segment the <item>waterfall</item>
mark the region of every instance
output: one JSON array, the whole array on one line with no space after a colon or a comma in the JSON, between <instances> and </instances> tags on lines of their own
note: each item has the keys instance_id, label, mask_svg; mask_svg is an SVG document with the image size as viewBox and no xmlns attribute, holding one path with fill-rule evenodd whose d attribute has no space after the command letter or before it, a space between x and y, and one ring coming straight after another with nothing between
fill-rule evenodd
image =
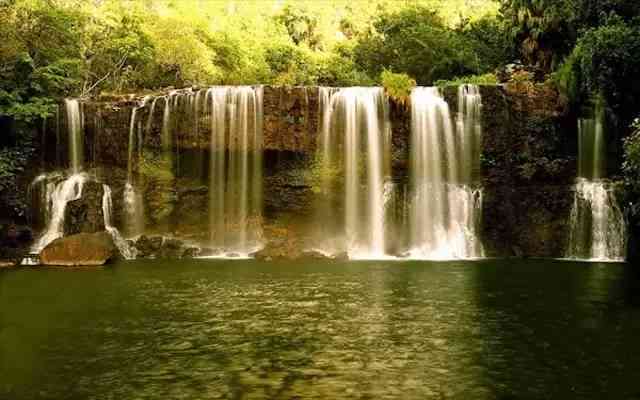
<instances>
[{"instance_id":1,"label":"waterfall","mask_svg":"<svg viewBox=\"0 0 640 400\"><path fill-rule=\"evenodd\" d=\"M455 130L448 105L436 87L418 87L412 91L411 175L412 203L410 209L410 241L408 257L420 259L462 259L483 257L483 252L479 232L482 201L482 191L478 183L481 136L481 98L477 86L464 85L459 89L458 98L459 106Z\"/></svg>"},{"instance_id":2,"label":"waterfall","mask_svg":"<svg viewBox=\"0 0 640 400\"><path fill-rule=\"evenodd\" d=\"M65 99L65 105L69 137L69 159L71 170L75 174L81 171L84 162L83 155L83 122L82 109L81 105L77 99Z\"/></svg>"},{"instance_id":3,"label":"waterfall","mask_svg":"<svg viewBox=\"0 0 640 400\"><path fill-rule=\"evenodd\" d=\"M45 174L37 177L31 185L46 184L43 198L44 202L45 217L47 221L46 227L39 237L32 246L31 252L38 253L54 240L63 236L64 232L64 220L66 207L68 202L81 198L83 186L88 177L82 172L83 162L83 119L81 103L76 99L65 99L65 107L67 120L69 161L72 174L65 179L60 173Z\"/></svg>"},{"instance_id":4,"label":"waterfall","mask_svg":"<svg viewBox=\"0 0 640 400\"><path fill-rule=\"evenodd\" d=\"M142 136L141 129L136 118L139 110L146 106L150 96L145 96L140 105L133 108L130 121L128 150L127 179L123 193L126 219L127 223L126 234L130 237L134 237L143 233L144 229L144 205L142 195L134 180L134 168L136 153L135 148L138 147L137 158L138 164L141 160L142 142ZM150 112L152 113L155 105L155 99ZM149 114L148 126L153 114Z\"/></svg>"},{"instance_id":5,"label":"waterfall","mask_svg":"<svg viewBox=\"0 0 640 400\"><path fill-rule=\"evenodd\" d=\"M137 255L137 250L133 247L123 238L118 229L113 226L112 219L112 193L111 188L107 185L103 183L103 192L102 205L104 222L105 228L112 238L115 246L117 247L120 253L125 259L130 260L135 259Z\"/></svg>"},{"instance_id":6,"label":"waterfall","mask_svg":"<svg viewBox=\"0 0 640 400\"><path fill-rule=\"evenodd\" d=\"M47 181L46 178L38 177L34 183L42 182L46 182L45 202L45 213L48 222L43 232L33 245L31 249L31 253L38 253L54 240L63 236L64 232L64 220L66 207L68 202L80 199L82 195L83 186L87 178L86 174L75 174L64 180ZM55 179L58 175L53 176Z\"/></svg>"},{"instance_id":7,"label":"waterfall","mask_svg":"<svg viewBox=\"0 0 640 400\"><path fill-rule=\"evenodd\" d=\"M82 198L85 183L91 179L87 173L81 172L83 167L83 120L80 103L76 100L68 99L65 102L68 125L69 143L69 157L72 174L67 177L60 172L38 175L31 185L32 189L39 185L44 185L44 191L40 191L42 205L47 223L44 230L32 246L31 252L35 254L40 253L48 244L64 235L64 223L65 213L68 203ZM111 190L109 186L103 185L104 192L102 202L105 228L112 236L116 245L126 259L135 258L135 253L121 236L119 232L112 224L112 205ZM132 168L131 163L136 109L134 109L131 123L129 143L129 168L128 181L130 180ZM29 259L25 259L25 264L33 264Z\"/></svg>"},{"instance_id":8,"label":"waterfall","mask_svg":"<svg viewBox=\"0 0 640 400\"><path fill-rule=\"evenodd\" d=\"M578 177L590 180L598 180L603 178L604 166L604 157L605 153L604 148L604 131L601 117L592 119L578 119L578 151L579 155L578 164Z\"/></svg>"},{"instance_id":9,"label":"waterfall","mask_svg":"<svg viewBox=\"0 0 640 400\"><path fill-rule=\"evenodd\" d=\"M171 122L172 122L171 116L174 105L175 99L177 98L178 92L176 91L171 91L168 95L164 97L164 107L162 123L161 136L161 143L162 149L166 152L170 153L173 143Z\"/></svg>"},{"instance_id":10,"label":"waterfall","mask_svg":"<svg viewBox=\"0 0 640 400\"><path fill-rule=\"evenodd\" d=\"M262 245L262 153L263 149L262 126L262 87L212 87L206 91L206 102L210 108L211 141L209 203L210 229L210 243L216 255L245 257L258 250Z\"/></svg>"},{"instance_id":11,"label":"waterfall","mask_svg":"<svg viewBox=\"0 0 640 400\"><path fill-rule=\"evenodd\" d=\"M322 193L343 192L344 223L337 227L340 232L331 233L316 250L329 254L336 254L345 251L351 259L379 259L388 257L387 251L385 215L390 173L390 128L388 103L381 88L354 87L339 89L320 88L320 102L323 110L319 152L319 168L322 176L320 184ZM330 214L320 217L319 224L323 225L335 218L335 209L329 209ZM339 181L340 175L344 176L344 183ZM336 173L344 170L344 174Z\"/></svg>"},{"instance_id":12,"label":"waterfall","mask_svg":"<svg viewBox=\"0 0 640 400\"><path fill-rule=\"evenodd\" d=\"M579 119L578 124L578 141L579 145L578 178L575 187L574 200L570 216L570 227L567 257L571 259L580 259L596 261L624 261L626 238L624 217L616 198L614 188L610 183L603 179L605 175L605 141L603 125L603 116L601 112L596 112L596 119Z\"/></svg>"}]
</instances>

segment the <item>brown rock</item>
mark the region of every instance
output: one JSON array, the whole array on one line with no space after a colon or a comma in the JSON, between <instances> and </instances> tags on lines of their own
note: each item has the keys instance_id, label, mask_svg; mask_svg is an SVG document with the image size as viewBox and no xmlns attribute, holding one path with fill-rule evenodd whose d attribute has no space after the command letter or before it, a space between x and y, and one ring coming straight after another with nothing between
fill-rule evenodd
<instances>
[{"instance_id":1,"label":"brown rock","mask_svg":"<svg viewBox=\"0 0 640 400\"><path fill-rule=\"evenodd\" d=\"M93 181L89 181L84 184L81 198L77 200L69 202L65 210L64 229L65 236L68 236L81 233L93 233L105 231L103 209L102 203L103 201L103 184Z\"/></svg>"},{"instance_id":2,"label":"brown rock","mask_svg":"<svg viewBox=\"0 0 640 400\"><path fill-rule=\"evenodd\" d=\"M100 232L91 234L83 233L58 239L49 244L40 254L41 264L44 265L69 266L96 266L103 265L111 259L115 257L117 253L112 237L106 232Z\"/></svg>"},{"instance_id":3,"label":"brown rock","mask_svg":"<svg viewBox=\"0 0 640 400\"><path fill-rule=\"evenodd\" d=\"M15 263L11 261L7 260L0 260L0 269L7 268L11 268L15 267Z\"/></svg>"}]
</instances>

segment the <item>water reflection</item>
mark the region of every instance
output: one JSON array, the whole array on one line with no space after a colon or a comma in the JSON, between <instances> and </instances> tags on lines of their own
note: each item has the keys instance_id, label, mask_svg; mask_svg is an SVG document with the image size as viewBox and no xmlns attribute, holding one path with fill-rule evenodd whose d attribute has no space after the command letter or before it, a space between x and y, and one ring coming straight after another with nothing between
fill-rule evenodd
<instances>
[{"instance_id":1,"label":"water reflection","mask_svg":"<svg viewBox=\"0 0 640 400\"><path fill-rule=\"evenodd\" d=\"M639 286L624 266L540 261L457 263L367 263L262 264L253 262L188 262L174 263L132 263L96 271L26 270L0 273L0 398L19 399L50 398L141 399L190 398L271 399L316 398L427 399L634 398L640 363L640 316L636 295L630 294Z\"/></svg>"}]
</instances>

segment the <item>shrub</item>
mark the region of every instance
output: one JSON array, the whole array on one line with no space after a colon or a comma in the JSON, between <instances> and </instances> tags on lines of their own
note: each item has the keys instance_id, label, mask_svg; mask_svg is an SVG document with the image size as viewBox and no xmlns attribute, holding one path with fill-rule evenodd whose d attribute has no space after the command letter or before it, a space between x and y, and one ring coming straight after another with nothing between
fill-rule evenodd
<instances>
[{"instance_id":1,"label":"shrub","mask_svg":"<svg viewBox=\"0 0 640 400\"><path fill-rule=\"evenodd\" d=\"M384 70L381 74L380 78L382 86L383 86L386 94L388 96L396 102L400 104L405 105L409 103L412 89L416 86L416 81L406 74L404 73L394 73L388 70Z\"/></svg>"},{"instance_id":2,"label":"shrub","mask_svg":"<svg viewBox=\"0 0 640 400\"><path fill-rule=\"evenodd\" d=\"M635 200L636 204L640 195L640 118L636 118L631 126L633 132L631 135L624 139L623 145L624 149L624 160L622 168L626 185L629 193Z\"/></svg>"},{"instance_id":3,"label":"shrub","mask_svg":"<svg viewBox=\"0 0 640 400\"><path fill-rule=\"evenodd\" d=\"M433 11L420 6L392 13L383 13L373 22L374 29L359 37L354 50L356 64L361 66L370 76L379 76L385 68L410 75L421 85L428 85L439 79L445 79L455 76L461 76L479 72L479 63L469 40L445 25L441 17Z\"/></svg>"},{"instance_id":4,"label":"shrub","mask_svg":"<svg viewBox=\"0 0 640 400\"><path fill-rule=\"evenodd\" d=\"M436 86L457 86L465 84L488 85L498 85L498 80L495 74L491 73L479 75L473 75L455 78L451 80L440 80L435 83Z\"/></svg>"},{"instance_id":5,"label":"shrub","mask_svg":"<svg viewBox=\"0 0 640 400\"><path fill-rule=\"evenodd\" d=\"M580 38L576 47L556 76L560 86L566 94L576 102L582 99L587 99L596 94L602 95L606 103L621 120L624 126L628 126L636 111L635 107L636 101L640 96L640 39L640 28L634 25L630 25L617 18L612 18L607 25L589 30Z\"/></svg>"}]
</instances>

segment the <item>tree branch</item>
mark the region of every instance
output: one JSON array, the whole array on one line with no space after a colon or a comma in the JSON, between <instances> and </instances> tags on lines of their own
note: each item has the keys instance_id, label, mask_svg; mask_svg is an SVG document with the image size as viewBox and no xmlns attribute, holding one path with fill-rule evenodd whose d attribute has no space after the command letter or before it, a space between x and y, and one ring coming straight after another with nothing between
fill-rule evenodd
<instances>
[{"instance_id":1,"label":"tree branch","mask_svg":"<svg viewBox=\"0 0 640 400\"><path fill-rule=\"evenodd\" d=\"M87 89L86 86L83 90L81 97L85 97L87 95L101 83L111 76L113 74L118 71L123 67L126 62L128 55L125 54L121 59L116 65L114 69L110 71L105 75L101 78L99 79L92 85Z\"/></svg>"}]
</instances>

